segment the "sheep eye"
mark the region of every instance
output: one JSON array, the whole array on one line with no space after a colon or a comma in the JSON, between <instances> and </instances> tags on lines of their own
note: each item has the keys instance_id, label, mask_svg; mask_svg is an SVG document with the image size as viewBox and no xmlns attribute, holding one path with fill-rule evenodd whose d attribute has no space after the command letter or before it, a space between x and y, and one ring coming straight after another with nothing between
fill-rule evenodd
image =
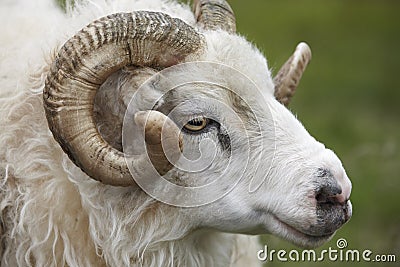
<instances>
[{"instance_id":1,"label":"sheep eye","mask_svg":"<svg viewBox=\"0 0 400 267\"><path fill-rule=\"evenodd\" d=\"M194 132L199 131L203 129L207 126L209 121L207 118L201 117L197 117L193 119L192 119L185 124L184 127L187 130Z\"/></svg>"}]
</instances>

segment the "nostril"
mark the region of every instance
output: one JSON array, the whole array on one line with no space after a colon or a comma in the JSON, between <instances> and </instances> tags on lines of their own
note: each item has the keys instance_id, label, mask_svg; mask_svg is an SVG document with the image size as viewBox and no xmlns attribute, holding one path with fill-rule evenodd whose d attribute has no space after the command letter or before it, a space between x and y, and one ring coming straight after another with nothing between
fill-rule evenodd
<instances>
[{"instance_id":1,"label":"nostril","mask_svg":"<svg viewBox=\"0 0 400 267\"><path fill-rule=\"evenodd\" d=\"M318 204L339 204L344 205L347 199L341 187L330 170L322 168L317 170L317 185L318 183L317 189L315 192L315 198Z\"/></svg>"},{"instance_id":2,"label":"nostril","mask_svg":"<svg viewBox=\"0 0 400 267\"><path fill-rule=\"evenodd\" d=\"M318 204L338 204L342 202L340 195L341 195L342 191L342 190L339 186L330 184L328 184L319 188L315 195L315 199L316 199Z\"/></svg>"}]
</instances>

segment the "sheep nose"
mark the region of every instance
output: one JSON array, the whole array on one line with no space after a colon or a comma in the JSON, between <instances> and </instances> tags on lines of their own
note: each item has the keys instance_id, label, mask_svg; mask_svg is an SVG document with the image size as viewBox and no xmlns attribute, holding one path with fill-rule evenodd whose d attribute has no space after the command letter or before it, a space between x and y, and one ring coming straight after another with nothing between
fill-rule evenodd
<instances>
[{"instance_id":1,"label":"sheep nose","mask_svg":"<svg viewBox=\"0 0 400 267\"><path fill-rule=\"evenodd\" d=\"M350 218L352 214L351 206L351 202L346 198L342 192L342 189L338 186L326 185L317 192L315 196L317 202L317 206L318 206L320 210L330 211L334 210L336 214L337 213L343 213L342 219L342 223L347 222Z\"/></svg>"},{"instance_id":2,"label":"sheep nose","mask_svg":"<svg viewBox=\"0 0 400 267\"><path fill-rule=\"evenodd\" d=\"M351 185L347 176L339 178L335 177L329 170L323 169L318 169L318 183L319 185L315 193L315 198L318 204L330 204L335 205L339 204L344 205L349 198L351 189Z\"/></svg>"},{"instance_id":3,"label":"sheep nose","mask_svg":"<svg viewBox=\"0 0 400 267\"><path fill-rule=\"evenodd\" d=\"M316 201L317 199L317 204L344 204L344 200L342 196L342 190L340 186L334 185L329 184L319 188L315 195Z\"/></svg>"},{"instance_id":4,"label":"sheep nose","mask_svg":"<svg viewBox=\"0 0 400 267\"><path fill-rule=\"evenodd\" d=\"M308 232L314 236L332 234L350 219L352 215L352 205L349 199L351 190L351 183L345 173L337 172L340 174L333 175L331 171L324 169L318 169L316 180L317 187L315 189L314 194L316 205L316 214L318 219L316 224L310 225Z\"/></svg>"}]
</instances>

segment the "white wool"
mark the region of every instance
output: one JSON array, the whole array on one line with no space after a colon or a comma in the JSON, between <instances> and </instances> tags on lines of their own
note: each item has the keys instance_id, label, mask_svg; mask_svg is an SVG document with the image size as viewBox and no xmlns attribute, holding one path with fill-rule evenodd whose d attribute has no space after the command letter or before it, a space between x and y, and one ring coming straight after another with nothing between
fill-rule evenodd
<instances>
[{"instance_id":1,"label":"white wool","mask_svg":"<svg viewBox=\"0 0 400 267\"><path fill-rule=\"evenodd\" d=\"M185 221L176 219L176 215L169 207L156 202L138 189L106 186L90 179L66 157L48 129L43 108L41 92L49 65L57 48L80 28L98 17L119 11L146 10L161 11L182 19L190 24L195 24L190 8L173 2L160 0L114 1L87 1L87 5L78 6L70 15L65 15L51 0L29 1L2 1L0 11L0 20L2 27L0 39L0 58L1 80L0 100L1 116L0 155L1 169L0 200L1 224L6 232L1 234L0 248L1 266L210 266L242 266L242 260L248 264L252 261L257 264L256 257L249 257L247 251L243 252L241 248L254 248L258 238L210 231L200 231L187 235L185 231Z\"/></svg>"}]
</instances>

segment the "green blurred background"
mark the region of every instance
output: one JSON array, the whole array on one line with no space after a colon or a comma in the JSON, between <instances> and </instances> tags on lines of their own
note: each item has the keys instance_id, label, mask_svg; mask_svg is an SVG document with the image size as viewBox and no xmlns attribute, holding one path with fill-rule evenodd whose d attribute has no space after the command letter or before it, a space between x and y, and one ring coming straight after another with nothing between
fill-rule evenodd
<instances>
[{"instance_id":1,"label":"green blurred background","mask_svg":"<svg viewBox=\"0 0 400 267\"><path fill-rule=\"evenodd\" d=\"M313 59L304 76L290 107L313 136L334 150L342 160L347 172L353 183L353 190L351 198L353 205L353 216L349 223L339 230L334 238L317 251L331 247L335 249L337 238L346 238L349 249L369 249L376 254L396 254L397 263L348 263L344 262L290 263L294 266L400 266L400 84L400 52L400 0L255 0L229 0L236 14L238 31L263 51L275 73L290 55L299 41L305 41L312 47ZM262 243L273 249L299 249L292 245L272 236L267 235L262 237ZM282 266L289 263L274 261L265 266Z\"/></svg>"}]
</instances>

